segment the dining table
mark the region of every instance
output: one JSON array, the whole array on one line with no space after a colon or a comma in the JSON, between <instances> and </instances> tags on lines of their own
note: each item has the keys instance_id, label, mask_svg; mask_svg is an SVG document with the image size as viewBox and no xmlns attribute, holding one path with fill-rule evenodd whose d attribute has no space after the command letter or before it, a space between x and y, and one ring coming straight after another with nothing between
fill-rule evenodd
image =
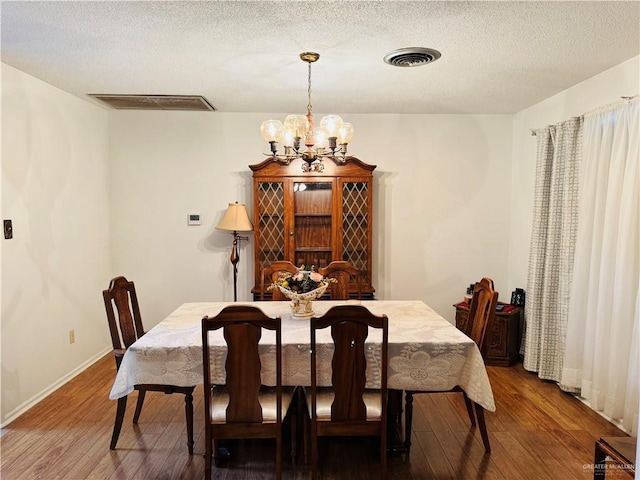
<instances>
[{"instance_id":1,"label":"dining table","mask_svg":"<svg viewBox=\"0 0 640 480\"><path fill-rule=\"evenodd\" d=\"M460 386L468 398L488 411L495 411L495 402L483 358L476 343L426 304L418 300L358 300L334 301L314 301L313 308L314 316L321 316L334 305L355 304L362 305L377 315L387 314L389 327L388 338L388 360L389 418L399 429L403 390L444 392ZM261 302L206 302L184 303L147 332L126 350L109 396L112 400L131 394L136 384L162 384L180 386L203 385L203 366L201 318L216 316L226 305L255 305L268 316L281 318L282 356L282 384L289 386L307 386L311 385L310 368L310 323L308 318L299 318L292 315L290 301L265 301ZM379 387L381 363L381 332L371 331L366 343L367 369L367 388ZM212 383L225 384L226 343L221 331L210 332ZM266 385L275 385L275 336L263 335L259 345L262 368L262 382ZM333 343L329 332L318 333L317 344L317 357L329 361L319 362L318 385L331 385L331 359ZM397 450L402 446L397 442Z\"/></svg>"}]
</instances>

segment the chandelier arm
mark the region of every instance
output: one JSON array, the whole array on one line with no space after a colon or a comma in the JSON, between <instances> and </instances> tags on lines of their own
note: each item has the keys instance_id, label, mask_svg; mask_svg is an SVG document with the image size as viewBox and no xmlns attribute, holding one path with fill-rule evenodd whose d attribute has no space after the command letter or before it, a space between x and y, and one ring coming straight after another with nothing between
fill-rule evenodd
<instances>
[{"instance_id":1,"label":"chandelier arm","mask_svg":"<svg viewBox=\"0 0 640 480\"><path fill-rule=\"evenodd\" d=\"M278 155L271 153L264 153L262 154L270 158L276 162L281 163L285 165L289 165L294 158L297 158L294 156Z\"/></svg>"}]
</instances>

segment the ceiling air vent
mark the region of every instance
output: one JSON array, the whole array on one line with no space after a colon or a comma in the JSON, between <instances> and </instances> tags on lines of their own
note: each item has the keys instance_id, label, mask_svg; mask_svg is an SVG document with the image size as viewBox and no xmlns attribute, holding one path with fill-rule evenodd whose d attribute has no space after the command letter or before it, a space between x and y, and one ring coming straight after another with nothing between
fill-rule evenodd
<instances>
[{"instance_id":1,"label":"ceiling air vent","mask_svg":"<svg viewBox=\"0 0 640 480\"><path fill-rule=\"evenodd\" d=\"M433 62L440 58L441 54L439 51L433 49L417 47L410 47L396 50L385 55L384 60L387 64L399 67L413 67L425 65Z\"/></svg>"},{"instance_id":2,"label":"ceiling air vent","mask_svg":"<svg viewBox=\"0 0 640 480\"><path fill-rule=\"evenodd\" d=\"M99 100L113 109L134 110L158 110L189 111L215 111L215 109L203 96L189 95L129 95L107 94L88 94L89 97Z\"/></svg>"}]
</instances>

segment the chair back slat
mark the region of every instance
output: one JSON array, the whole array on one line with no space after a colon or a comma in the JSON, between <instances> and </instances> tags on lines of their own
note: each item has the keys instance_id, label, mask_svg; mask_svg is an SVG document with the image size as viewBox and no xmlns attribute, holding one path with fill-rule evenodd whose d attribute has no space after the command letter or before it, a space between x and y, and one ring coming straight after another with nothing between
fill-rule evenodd
<instances>
[{"instance_id":1,"label":"chair back slat","mask_svg":"<svg viewBox=\"0 0 640 480\"><path fill-rule=\"evenodd\" d=\"M331 416L332 420L346 421L351 420L366 420L366 407L363 397L366 381L366 370L365 341L368 335L368 325L360 323L345 323L332 324L331 330L335 348L332 361L332 383L335 395L331 410Z\"/></svg>"},{"instance_id":2,"label":"chair back slat","mask_svg":"<svg viewBox=\"0 0 640 480\"><path fill-rule=\"evenodd\" d=\"M227 357L225 365L227 390L229 395L229 403L226 414L227 422L259 423L263 422L262 410L258 399L261 383L260 373L261 365L258 347L258 343L261 337L261 327L249 323L234 323L224 327L224 337L227 343Z\"/></svg>"},{"instance_id":3,"label":"chair back slat","mask_svg":"<svg viewBox=\"0 0 640 480\"><path fill-rule=\"evenodd\" d=\"M325 277L337 279L337 282L330 283L328 288L330 300L348 300L350 297L350 291L349 286L352 279L356 280L357 288L357 298L361 299L361 292L360 271L347 261L333 261L326 266L318 269L318 272Z\"/></svg>"}]
</instances>

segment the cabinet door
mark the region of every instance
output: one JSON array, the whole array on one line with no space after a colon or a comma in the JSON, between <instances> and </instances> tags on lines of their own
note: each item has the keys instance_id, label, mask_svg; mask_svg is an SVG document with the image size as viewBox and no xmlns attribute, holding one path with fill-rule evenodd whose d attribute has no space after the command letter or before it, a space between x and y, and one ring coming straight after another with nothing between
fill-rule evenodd
<instances>
[{"instance_id":1,"label":"cabinet door","mask_svg":"<svg viewBox=\"0 0 640 480\"><path fill-rule=\"evenodd\" d=\"M342 225L341 246L340 258L350 263L360 270L361 280L361 285L367 285L371 283L371 275L370 271L371 261L370 255L371 247L371 232L370 205L371 201L370 182L352 179L346 179L341 182L342 205L341 220Z\"/></svg>"},{"instance_id":2,"label":"cabinet door","mask_svg":"<svg viewBox=\"0 0 640 480\"><path fill-rule=\"evenodd\" d=\"M507 359L507 337L509 325L509 319L502 316L496 315L491 322L487 325L484 338L483 352L482 352L486 359L495 357Z\"/></svg>"},{"instance_id":3,"label":"cabinet door","mask_svg":"<svg viewBox=\"0 0 640 480\"><path fill-rule=\"evenodd\" d=\"M459 330L468 335L468 332L470 332L470 325L468 325L469 310L466 308L464 309L456 306L456 317L455 315L456 326Z\"/></svg>"},{"instance_id":4,"label":"cabinet door","mask_svg":"<svg viewBox=\"0 0 640 480\"><path fill-rule=\"evenodd\" d=\"M261 180L256 182L255 215L257 226L255 230L256 268L257 286L259 282L259 275L263 268L270 265L275 261L288 260L285 256L285 186L283 181L265 181Z\"/></svg>"},{"instance_id":5,"label":"cabinet door","mask_svg":"<svg viewBox=\"0 0 640 480\"><path fill-rule=\"evenodd\" d=\"M313 181L304 179L293 181L293 230L294 234L293 243L293 258L290 260L298 266L304 265L308 269L313 266L316 270L329 264L333 259L333 233L334 229L332 211L334 196L334 183L330 181Z\"/></svg>"}]
</instances>

